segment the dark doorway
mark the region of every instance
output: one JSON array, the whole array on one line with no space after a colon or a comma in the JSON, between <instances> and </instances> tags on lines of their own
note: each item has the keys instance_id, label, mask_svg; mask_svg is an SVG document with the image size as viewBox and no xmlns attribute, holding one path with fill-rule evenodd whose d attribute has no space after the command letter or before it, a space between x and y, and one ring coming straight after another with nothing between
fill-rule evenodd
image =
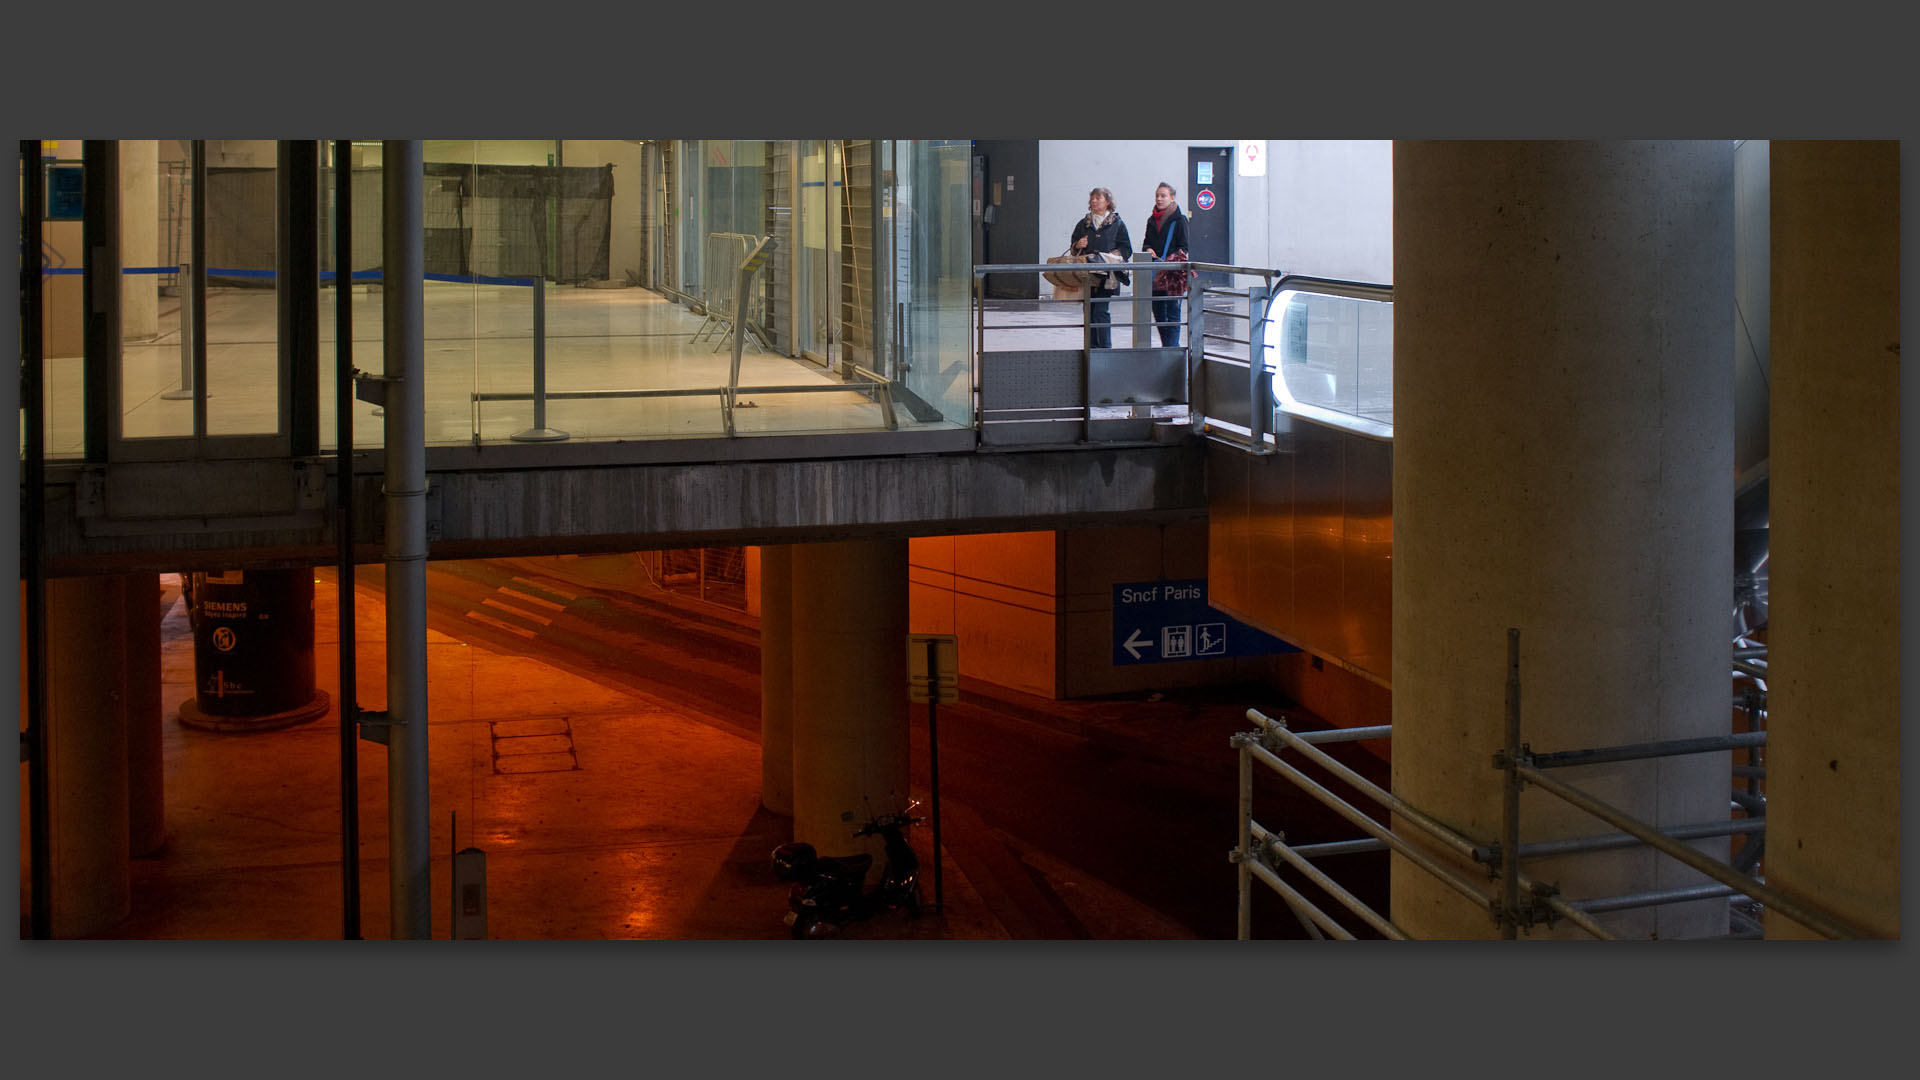
<instances>
[{"instance_id":1,"label":"dark doorway","mask_svg":"<svg viewBox=\"0 0 1920 1080\"><path fill-rule=\"evenodd\" d=\"M973 155L976 206L974 263L1034 264L1061 249L1040 252L1038 140L975 140ZM990 274L985 284L986 296L1005 299L1034 299L1040 295L1038 274ZM1064 246L1065 232L1047 237L1046 243Z\"/></svg>"},{"instance_id":2,"label":"dark doorway","mask_svg":"<svg viewBox=\"0 0 1920 1080\"><path fill-rule=\"evenodd\" d=\"M1188 151L1186 210L1190 219L1188 227L1189 249L1193 261L1232 264L1232 182L1236 159L1234 147L1190 147ZM1203 284L1220 284L1225 281L1221 275L1198 275Z\"/></svg>"}]
</instances>

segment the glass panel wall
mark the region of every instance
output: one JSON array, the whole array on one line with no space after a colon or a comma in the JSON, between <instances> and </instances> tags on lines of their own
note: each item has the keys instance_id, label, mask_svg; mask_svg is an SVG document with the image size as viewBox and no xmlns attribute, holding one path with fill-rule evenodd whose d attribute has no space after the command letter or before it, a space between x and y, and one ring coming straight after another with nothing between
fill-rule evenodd
<instances>
[{"instance_id":1,"label":"glass panel wall","mask_svg":"<svg viewBox=\"0 0 1920 1080\"><path fill-rule=\"evenodd\" d=\"M1392 371L1392 303L1288 291L1275 298L1282 310L1276 320L1279 343L1268 345L1269 362L1276 367L1275 396L1279 403L1327 410L1388 424L1393 420Z\"/></svg>"},{"instance_id":2,"label":"glass panel wall","mask_svg":"<svg viewBox=\"0 0 1920 1080\"><path fill-rule=\"evenodd\" d=\"M907 253L907 288L895 305L904 324L899 331L908 366L903 381L907 390L946 421L964 426L973 423L972 374L970 354L971 219L968 198L971 142L967 140L929 140L898 143L895 156L897 162L894 224L896 249Z\"/></svg>"},{"instance_id":3,"label":"glass panel wall","mask_svg":"<svg viewBox=\"0 0 1920 1080\"><path fill-rule=\"evenodd\" d=\"M425 140L421 186L427 444L434 447L526 441L667 439L886 430L880 394L825 367L838 339L837 266L849 235L872 276L897 427L971 427L973 382L968 347L967 141L879 144L879 230L841 230L839 144L833 141ZM214 141L207 143L208 436L277 434L280 423L275 141ZM131 161L123 203L125 435L174 439L193 434L189 325L192 196L189 142L122 144ZM330 140L320 147L319 385L288 389L317 399L320 446L335 449L338 303L352 304L353 364L370 374L384 371L384 171L380 141L353 141L344 153ZM81 222L48 222L42 233L50 455L82 455ZM733 326L740 305L690 305L683 294L702 285L681 275L711 261L715 281L737 291L740 262L778 217L789 240L749 278L744 328ZM384 426L374 406L354 398L356 446L380 447ZM341 185L351 187L351 264L341 265L334 248ZM671 266L680 288L648 287L645 276ZM658 220L670 198L678 219L669 231Z\"/></svg>"},{"instance_id":4,"label":"glass panel wall","mask_svg":"<svg viewBox=\"0 0 1920 1080\"><path fill-rule=\"evenodd\" d=\"M83 224L78 216L82 149L80 140L45 140L42 145L41 168L47 196L39 244L42 303L43 412L46 436L43 451L48 459L77 459L84 456L82 356L84 348ZM21 450L25 452L25 416L21 423ZM19 190L24 198L27 180L23 174ZM61 220L66 211L73 216Z\"/></svg>"},{"instance_id":5,"label":"glass panel wall","mask_svg":"<svg viewBox=\"0 0 1920 1080\"><path fill-rule=\"evenodd\" d=\"M121 302L122 342L121 365L122 438L191 438L193 430L191 383L189 343L181 334L183 295L179 288L191 203L190 171L186 166L186 143L179 141L128 140L120 142Z\"/></svg>"}]
</instances>

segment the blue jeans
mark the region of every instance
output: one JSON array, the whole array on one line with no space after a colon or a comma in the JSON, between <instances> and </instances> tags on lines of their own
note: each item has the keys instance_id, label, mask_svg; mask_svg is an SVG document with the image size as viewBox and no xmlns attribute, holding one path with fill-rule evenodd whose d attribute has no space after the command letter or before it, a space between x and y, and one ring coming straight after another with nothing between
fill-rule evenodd
<instances>
[{"instance_id":1,"label":"blue jeans","mask_svg":"<svg viewBox=\"0 0 1920 1080\"><path fill-rule=\"evenodd\" d=\"M1091 348L1111 348L1110 322L1111 318L1110 303L1102 302L1102 293L1093 292L1088 322L1091 333Z\"/></svg>"},{"instance_id":2,"label":"blue jeans","mask_svg":"<svg viewBox=\"0 0 1920 1080\"><path fill-rule=\"evenodd\" d=\"M1152 301L1153 316L1163 347L1177 347L1180 342L1180 327L1181 303L1178 297L1163 299L1157 298Z\"/></svg>"}]
</instances>

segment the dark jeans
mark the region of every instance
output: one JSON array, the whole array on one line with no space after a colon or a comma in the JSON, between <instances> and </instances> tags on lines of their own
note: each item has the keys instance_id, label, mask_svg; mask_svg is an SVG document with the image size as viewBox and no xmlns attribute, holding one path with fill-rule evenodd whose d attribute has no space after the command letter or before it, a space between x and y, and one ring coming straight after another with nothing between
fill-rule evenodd
<instances>
[{"instance_id":1,"label":"dark jeans","mask_svg":"<svg viewBox=\"0 0 1920 1080\"><path fill-rule=\"evenodd\" d=\"M1096 290L1092 294L1091 310L1088 321L1091 332L1091 348L1111 348L1110 322L1111 318L1110 303L1101 301L1101 296L1114 296L1118 293L1102 293Z\"/></svg>"},{"instance_id":2,"label":"dark jeans","mask_svg":"<svg viewBox=\"0 0 1920 1080\"><path fill-rule=\"evenodd\" d=\"M1179 298L1175 297L1164 299L1157 298L1158 293L1152 303L1153 316L1156 323L1162 346L1167 347L1177 347L1180 342L1180 331L1181 303Z\"/></svg>"}]
</instances>

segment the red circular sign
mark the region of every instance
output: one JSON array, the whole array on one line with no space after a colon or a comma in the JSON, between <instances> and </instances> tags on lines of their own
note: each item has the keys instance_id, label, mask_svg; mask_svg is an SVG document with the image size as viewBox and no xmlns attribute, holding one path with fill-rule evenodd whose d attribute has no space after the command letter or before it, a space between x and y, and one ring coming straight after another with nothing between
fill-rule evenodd
<instances>
[{"instance_id":1,"label":"red circular sign","mask_svg":"<svg viewBox=\"0 0 1920 1080\"><path fill-rule=\"evenodd\" d=\"M1210 189L1202 189L1196 196L1196 204L1200 210L1208 210L1212 209L1215 203L1215 197L1213 193Z\"/></svg>"}]
</instances>

